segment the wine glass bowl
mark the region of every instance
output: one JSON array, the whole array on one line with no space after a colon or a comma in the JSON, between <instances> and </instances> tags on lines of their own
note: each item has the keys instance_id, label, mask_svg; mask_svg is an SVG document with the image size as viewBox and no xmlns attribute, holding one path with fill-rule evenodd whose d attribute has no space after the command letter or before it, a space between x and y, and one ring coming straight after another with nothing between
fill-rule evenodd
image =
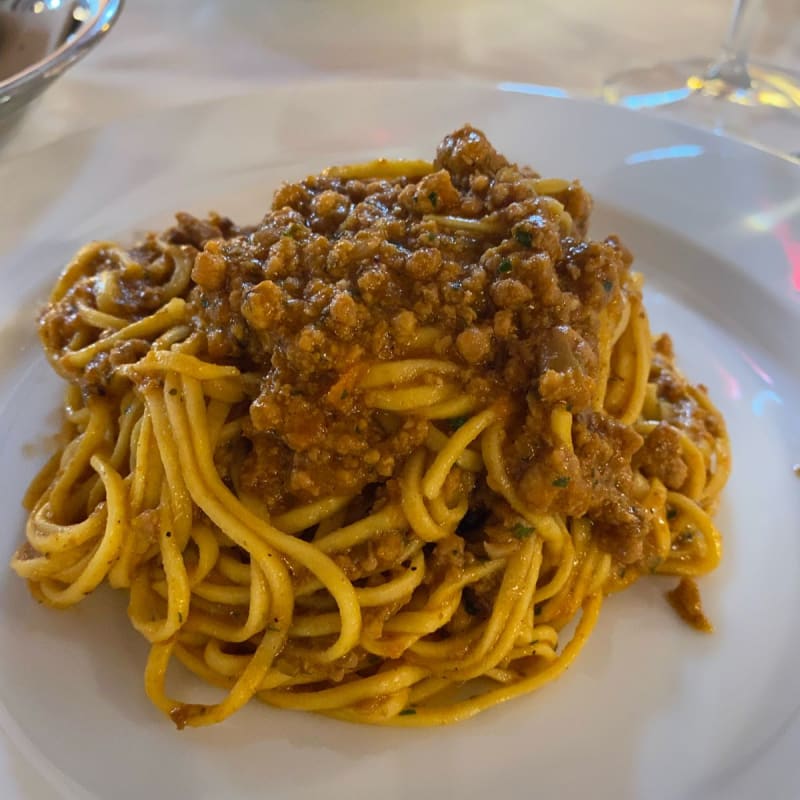
<instances>
[{"instance_id":1,"label":"wine glass bowl","mask_svg":"<svg viewBox=\"0 0 800 800\"><path fill-rule=\"evenodd\" d=\"M607 102L635 109L664 109L673 116L786 152L798 149L797 128L800 124L800 77L770 65L752 62L749 58L750 46L760 4L760 0L735 0L728 33L717 60L689 59L626 70L609 77L603 85L602 95ZM787 120L795 124L786 126Z\"/></svg>"}]
</instances>

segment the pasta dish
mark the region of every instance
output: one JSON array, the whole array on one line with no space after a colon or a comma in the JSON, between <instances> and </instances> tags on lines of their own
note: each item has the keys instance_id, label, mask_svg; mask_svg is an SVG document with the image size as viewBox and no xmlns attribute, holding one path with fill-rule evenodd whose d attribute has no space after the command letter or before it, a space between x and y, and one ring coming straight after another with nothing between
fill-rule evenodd
<instances>
[{"instance_id":1,"label":"pasta dish","mask_svg":"<svg viewBox=\"0 0 800 800\"><path fill-rule=\"evenodd\" d=\"M55 608L71 607L102 584L127 592L130 623L151 644L144 675L147 695L179 728L219 723L254 697L276 707L320 712L347 721L412 726L451 723L538 688L562 674L585 645L605 597L652 573L681 579L669 599L687 622L708 630L693 578L716 568L722 550L712 517L729 470L729 445L723 420L702 386L691 385L676 368L669 336L651 337L631 254L617 238L587 238L591 199L579 182L546 177L510 162L468 125L444 138L433 161L385 160L334 168L276 190L270 212L254 227L239 227L226 217L178 214L176 226L127 248L106 240L85 245L60 274L38 323L47 360L66 383L64 444L34 480L26 496L26 538L11 562L38 601ZM185 703L168 695L164 679L173 658L221 692L216 703Z\"/></svg>"}]
</instances>

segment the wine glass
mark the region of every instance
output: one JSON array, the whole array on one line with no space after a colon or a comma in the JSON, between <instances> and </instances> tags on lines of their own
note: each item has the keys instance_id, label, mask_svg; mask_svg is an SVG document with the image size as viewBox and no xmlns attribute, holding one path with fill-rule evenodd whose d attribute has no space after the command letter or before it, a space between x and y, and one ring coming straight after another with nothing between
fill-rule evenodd
<instances>
[{"instance_id":1,"label":"wine glass","mask_svg":"<svg viewBox=\"0 0 800 800\"><path fill-rule=\"evenodd\" d=\"M728 31L718 59L710 63L697 60L685 60L621 72L609 78L603 85L603 97L608 102L636 109L664 109L675 116L782 151L789 152L800 148L800 80L791 74L772 67L752 64L749 59L750 46L761 6L761 0L734 0Z\"/></svg>"}]
</instances>

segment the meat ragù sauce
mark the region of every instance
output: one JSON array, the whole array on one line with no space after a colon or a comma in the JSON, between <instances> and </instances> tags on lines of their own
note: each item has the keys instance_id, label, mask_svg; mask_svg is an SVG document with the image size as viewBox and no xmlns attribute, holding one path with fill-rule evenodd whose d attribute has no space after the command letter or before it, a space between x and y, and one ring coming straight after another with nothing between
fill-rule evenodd
<instances>
[{"instance_id":1,"label":"meat rag\u00f9 sauce","mask_svg":"<svg viewBox=\"0 0 800 800\"><path fill-rule=\"evenodd\" d=\"M675 588L666 595L670 604L679 616L689 625L700 632L709 633L713 632L713 626L705 615L703 611L699 590L695 581L689 578L683 578Z\"/></svg>"},{"instance_id":2,"label":"meat rag\u00f9 sauce","mask_svg":"<svg viewBox=\"0 0 800 800\"><path fill-rule=\"evenodd\" d=\"M434 356L458 364L462 392L485 406L502 399L510 410L503 450L509 474L525 506L540 512L587 518L602 548L622 564L642 563L648 556L645 541L655 522L646 502L650 477L679 492L690 473L676 428L698 443L718 436L723 424L674 369L671 342L662 336L651 368L652 402L664 408L663 423L643 433L597 405L604 325L620 324L625 307L640 308L640 280L631 270L632 256L616 237L596 241L586 238L592 199L578 181L549 181L499 155L480 131L467 126L444 138L431 169L400 177L358 178L333 170L278 188L271 209L257 226L243 229L216 214L203 221L182 213L176 226L159 237L182 264L168 263L154 236L129 251L126 261L97 258L60 298L43 312L39 330L49 352L73 348L82 306L132 321L146 317L162 304L158 285L182 281L178 294L190 304L192 329L202 334L208 358L255 376L242 440L246 450L233 475L224 459L217 465L227 481L261 497L272 514L330 495L391 496L404 461L429 437L432 421L410 414L398 426L366 402L358 381L368 363ZM99 354L85 370L65 375L87 394L104 394L117 378L115 367L141 359L149 344L132 339ZM463 475L488 536L503 527L511 510L476 477ZM555 434L551 419L559 408L572 414L572 447ZM455 431L464 420L453 417L444 425ZM432 373L424 378L433 387L442 377Z\"/></svg>"}]
</instances>

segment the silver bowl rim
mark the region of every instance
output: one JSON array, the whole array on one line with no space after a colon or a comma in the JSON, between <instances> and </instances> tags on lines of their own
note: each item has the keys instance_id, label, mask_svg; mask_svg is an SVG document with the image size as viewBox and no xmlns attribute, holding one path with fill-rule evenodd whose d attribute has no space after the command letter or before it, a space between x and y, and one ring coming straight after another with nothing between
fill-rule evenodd
<instances>
[{"instance_id":1,"label":"silver bowl rim","mask_svg":"<svg viewBox=\"0 0 800 800\"><path fill-rule=\"evenodd\" d=\"M47 80L56 76L87 53L110 29L117 19L124 5L124 0L100 0L97 9L92 17L84 23L73 38L63 44L44 58L30 65L23 70L0 82L0 102L3 95L9 97L22 87L40 79Z\"/></svg>"}]
</instances>

